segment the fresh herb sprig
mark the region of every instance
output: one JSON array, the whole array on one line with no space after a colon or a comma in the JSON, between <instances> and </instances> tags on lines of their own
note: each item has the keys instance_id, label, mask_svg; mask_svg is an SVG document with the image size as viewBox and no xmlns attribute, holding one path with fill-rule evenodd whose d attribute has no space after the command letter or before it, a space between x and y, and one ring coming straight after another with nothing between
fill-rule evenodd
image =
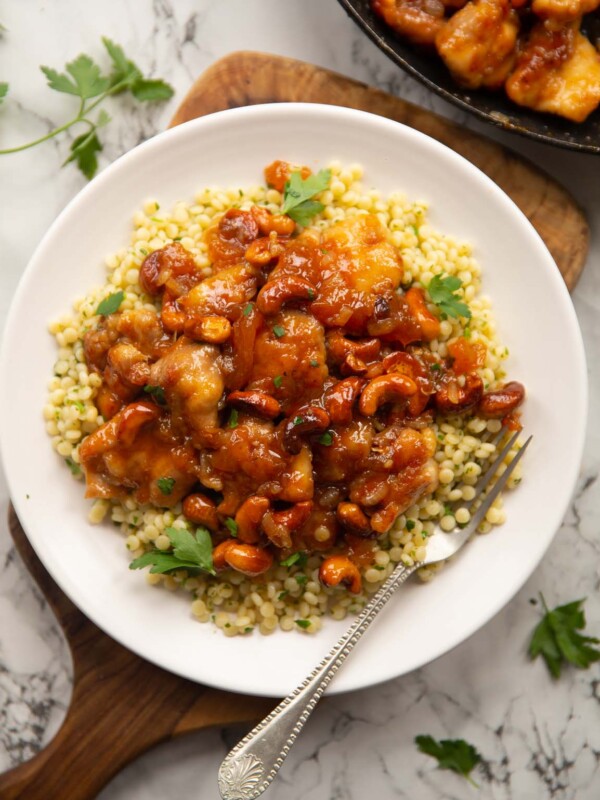
<instances>
[{"instance_id":1,"label":"fresh herb sprig","mask_svg":"<svg viewBox=\"0 0 600 800\"><path fill-rule=\"evenodd\" d=\"M438 306L441 312L450 317L456 318L461 317L469 319L471 316L471 312L467 304L463 302L457 292L462 287L462 283L461 279L455 276L449 276L435 275L426 288L433 303Z\"/></svg>"},{"instance_id":2,"label":"fresh herb sprig","mask_svg":"<svg viewBox=\"0 0 600 800\"><path fill-rule=\"evenodd\" d=\"M144 77L138 66L126 57L122 48L104 36L102 41L112 63L112 71L105 75L89 55L82 54L67 64L62 74L51 67L41 66L50 88L61 93L69 94L79 98L79 109L74 117L42 137L22 145L0 150L0 155L19 152L40 144L77 125L84 125L88 128L72 141L70 153L63 166L73 161L89 180L95 175L98 167L97 155L103 148L97 134L111 119L103 108L94 120L90 114L109 96L129 92L140 102L167 100L173 95L173 88L162 79L151 79ZM6 96L9 86L5 83L0 83L0 101Z\"/></svg>"},{"instance_id":3,"label":"fresh herb sprig","mask_svg":"<svg viewBox=\"0 0 600 800\"><path fill-rule=\"evenodd\" d=\"M600 651L593 646L600 643L598 638L583 635L579 633L586 625L585 615L582 606L586 599L582 599L554 608L551 612L547 607L544 597L540 595L545 614L535 629L529 645L529 654L532 659L542 656L552 676L556 679L560 677L562 666L567 662L581 669L586 669L594 662L600 660Z\"/></svg>"},{"instance_id":4,"label":"fresh herb sprig","mask_svg":"<svg viewBox=\"0 0 600 800\"><path fill-rule=\"evenodd\" d=\"M300 172L292 172L284 188L284 202L281 210L298 224L304 226L308 225L312 218L324 210L324 206L321 202L311 199L328 188L331 178L331 172L328 168L320 171L315 175L311 175L303 179Z\"/></svg>"},{"instance_id":5,"label":"fresh herb sprig","mask_svg":"<svg viewBox=\"0 0 600 800\"><path fill-rule=\"evenodd\" d=\"M474 746L461 739L437 741L429 735L421 735L414 738L420 752L436 758L439 768L451 770L464 777L472 784L477 787L476 783L470 776L471 771L481 760L481 756Z\"/></svg>"},{"instance_id":6,"label":"fresh herb sprig","mask_svg":"<svg viewBox=\"0 0 600 800\"><path fill-rule=\"evenodd\" d=\"M151 567L150 572L160 574L179 569L200 570L212 574L216 574L213 566L212 555L212 542L209 531L204 528L198 528L195 535L186 530L169 527L164 531L171 543L173 550L170 552L154 549L133 560L129 566L130 570L141 569L147 566Z\"/></svg>"}]
</instances>

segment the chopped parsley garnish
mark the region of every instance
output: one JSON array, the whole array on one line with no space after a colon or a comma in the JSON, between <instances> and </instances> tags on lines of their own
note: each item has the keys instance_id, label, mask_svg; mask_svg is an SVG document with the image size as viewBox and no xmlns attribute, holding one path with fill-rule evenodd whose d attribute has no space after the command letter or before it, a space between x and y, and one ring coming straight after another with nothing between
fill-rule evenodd
<instances>
[{"instance_id":1,"label":"chopped parsley garnish","mask_svg":"<svg viewBox=\"0 0 600 800\"><path fill-rule=\"evenodd\" d=\"M462 317L467 318L471 318L471 312L469 308L460 298L456 293L462 286L462 282L457 276L449 276L435 275L427 286L427 290L432 301L439 308L442 313L454 318Z\"/></svg>"},{"instance_id":2,"label":"chopped parsley garnish","mask_svg":"<svg viewBox=\"0 0 600 800\"><path fill-rule=\"evenodd\" d=\"M300 416L296 416L293 421L293 425L296 426L303 424L305 420L304 419L304 418Z\"/></svg>"},{"instance_id":3,"label":"chopped parsley garnish","mask_svg":"<svg viewBox=\"0 0 600 800\"><path fill-rule=\"evenodd\" d=\"M481 760L481 756L473 746L462 739L437 741L429 735L421 735L414 738L419 751L433 757L438 761L439 768L451 770L464 777L475 786L477 785L470 776L471 771Z\"/></svg>"},{"instance_id":4,"label":"chopped parsley garnish","mask_svg":"<svg viewBox=\"0 0 600 800\"><path fill-rule=\"evenodd\" d=\"M81 466L77 463L70 457L65 457L65 461L71 472L74 476L78 476L82 474Z\"/></svg>"},{"instance_id":5,"label":"chopped parsley garnish","mask_svg":"<svg viewBox=\"0 0 600 800\"><path fill-rule=\"evenodd\" d=\"M318 439L319 443L325 446L330 446L333 442L333 433L330 431L326 431Z\"/></svg>"},{"instance_id":6,"label":"chopped parsley garnish","mask_svg":"<svg viewBox=\"0 0 600 800\"><path fill-rule=\"evenodd\" d=\"M319 363L317 359L311 359L310 362L309 361L311 367L318 367L319 365Z\"/></svg>"},{"instance_id":7,"label":"chopped parsley garnish","mask_svg":"<svg viewBox=\"0 0 600 800\"><path fill-rule=\"evenodd\" d=\"M297 583L301 586L305 585L308 581L308 577L302 574L298 574L294 576L294 577Z\"/></svg>"},{"instance_id":8,"label":"chopped parsley garnish","mask_svg":"<svg viewBox=\"0 0 600 800\"><path fill-rule=\"evenodd\" d=\"M278 375L273 378L273 382L276 388L280 388L282 384L283 380L283 376L279 375Z\"/></svg>"},{"instance_id":9,"label":"chopped parsley garnish","mask_svg":"<svg viewBox=\"0 0 600 800\"><path fill-rule=\"evenodd\" d=\"M228 428L233 429L237 427L239 414L237 409L233 408L231 411L227 425Z\"/></svg>"},{"instance_id":10,"label":"chopped parsley garnish","mask_svg":"<svg viewBox=\"0 0 600 800\"><path fill-rule=\"evenodd\" d=\"M304 619L295 619L295 624L299 627L303 629L305 629L309 628L311 624L310 620Z\"/></svg>"},{"instance_id":11,"label":"chopped parsley garnish","mask_svg":"<svg viewBox=\"0 0 600 800\"><path fill-rule=\"evenodd\" d=\"M288 596L289 592L288 590L284 590L278 594L278 600L281 600Z\"/></svg>"},{"instance_id":12,"label":"chopped parsley garnish","mask_svg":"<svg viewBox=\"0 0 600 800\"><path fill-rule=\"evenodd\" d=\"M107 316L117 311L121 304L124 298L124 292L120 290L105 298L101 301L96 310L96 314Z\"/></svg>"},{"instance_id":13,"label":"chopped parsley garnish","mask_svg":"<svg viewBox=\"0 0 600 800\"><path fill-rule=\"evenodd\" d=\"M308 225L314 216L323 211L324 205L312 198L326 189L329 185L331 178L331 171L327 169L319 171L316 175L311 175L303 179L300 172L292 172L284 188L284 200L282 208L282 212L290 217L298 224L304 226Z\"/></svg>"},{"instance_id":14,"label":"chopped parsley garnish","mask_svg":"<svg viewBox=\"0 0 600 800\"><path fill-rule=\"evenodd\" d=\"M582 630L586 624L585 616L582 606L586 599L577 600L565 605L557 607L550 611L547 606L544 597L540 595L545 615L534 631L528 651L532 660L541 654L553 678L560 678L562 666L568 662L581 669L588 668L592 662L600 661L600 651L593 646L600 643L598 638L581 635L578 631Z\"/></svg>"},{"instance_id":15,"label":"chopped parsley garnish","mask_svg":"<svg viewBox=\"0 0 600 800\"><path fill-rule=\"evenodd\" d=\"M416 523L415 520L411 519L407 519L406 521L406 525L405 526L407 531L412 531L415 527Z\"/></svg>"},{"instance_id":16,"label":"chopped parsley garnish","mask_svg":"<svg viewBox=\"0 0 600 800\"><path fill-rule=\"evenodd\" d=\"M227 528L233 537L237 537L238 533L238 525L234 519L230 517L225 519L224 523Z\"/></svg>"},{"instance_id":17,"label":"chopped parsley garnish","mask_svg":"<svg viewBox=\"0 0 600 800\"><path fill-rule=\"evenodd\" d=\"M150 573L165 573L172 570L183 569L201 570L215 575L212 559L212 542L209 531L204 528L198 528L195 536L186 530L169 527L165 531L172 544L173 552L167 552L155 549L145 553L130 563L129 569L140 569L151 565Z\"/></svg>"},{"instance_id":18,"label":"chopped parsley garnish","mask_svg":"<svg viewBox=\"0 0 600 800\"><path fill-rule=\"evenodd\" d=\"M144 392L151 395L159 405L166 405L166 398L164 389L160 386L154 385L145 385L144 388Z\"/></svg>"},{"instance_id":19,"label":"chopped parsley garnish","mask_svg":"<svg viewBox=\"0 0 600 800\"><path fill-rule=\"evenodd\" d=\"M466 339L470 339L471 337L471 331L470 327L466 326L463 332L463 337Z\"/></svg>"},{"instance_id":20,"label":"chopped parsley garnish","mask_svg":"<svg viewBox=\"0 0 600 800\"><path fill-rule=\"evenodd\" d=\"M251 314L253 307L253 303L249 303L244 307L243 312L242 312L244 316L248 316Z\"/></svg>"},{"instance_id":21,"label":"chopped parsley garnish","mask_svg":"<svg viewBox=\"0 0 600 800\"><path fill-rule=\"evenodd\" d=\"M436 372L440 371L442 368L440 364L438 363L434 363L430 365L430 370Z\"/></svg>"},{"instance_id":22,"label":"chopped parsley garnish","mask_svg":"<svg viewBox=\"0 0 600 800\"><path fill-rule=\"evenodd\" d=\"M244 633L250 633L252 632L254 628L251 626L249 626L244 628Z\"/></svg>"},{"instance_id":23,"label":"chopped parsley garnish","mask_svg":"<svg viewBox=\"0 0 600 800\"><path fill-rule=\"evenodd\" d=\"M272 330L274 334L277 338L281 338L285 335L286 331L284 327L280 325L275 325Z\"/></svg>"},{"instance_id":24,"label":"chopped parsley garnish","mask_svg":"<svg viewBox=\"0 0 600 800\"><path fill-rule=\"evenodd\" d=\"M314 300L316 295L315 294L314 290L310 289L308 291L308 297L310 300Z\"/></svg>"},{"instance_id":25,"label":"chopped parsley garnish","mask_svg":"<svg viewBox=\"0 0 600 800\"><path fill-rule=\"evenodd\" d=\"M72 405L76 407L80 413L84 413L85 411L85 406L83 402L79 400L68 400L67 399L66 404Z\"/></svg>"},{"instance_id":26,"label":"chopped parsley garnish","mask_svg":"<svg viewBox=\"0 0 600 800\"><path fill-rule=\"evenodd\" d=\"M409 227L411 228L415 235L415 236L419 237L419 229L418 227L414 225L410 225Z\"/></svg>"},{"instance_id":27,"label":"chopped parsley garnish","mask_svg":"<svg viewBox=\"0 0 600 800\"><path fill-rule=\"evenodd\" d=\"M306 553L298 551L289 556L285 559L280 562L280 565L283 566L289 567L297 564L299 568L303 568L306 565L308 557Z\"/></svg>"},{"instance_id":28,"label":"chopped parsley garnish","mask_svg":"<svg viewBox=\"0 0 600 800\"><path fill-rule=\"evenodd\" d=\"M171 477L161 477L156 481L157 485L161 492L165 495L170 495L174 487L175 483L175 479Z\"/></svg>"}]
</instances>

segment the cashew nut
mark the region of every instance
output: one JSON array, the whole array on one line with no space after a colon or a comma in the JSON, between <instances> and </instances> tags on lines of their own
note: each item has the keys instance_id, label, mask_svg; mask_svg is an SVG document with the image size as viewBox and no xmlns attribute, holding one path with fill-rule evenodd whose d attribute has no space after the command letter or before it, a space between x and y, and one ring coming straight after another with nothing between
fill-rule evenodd
<instances>
[{"instance_id":1,"label":"cashew nut","mask_svg":"<svg viewBox=\"0 0 600 800\"><path fill-rule=\"evenodd\" d=\"M265 497L255 495L246 499L239 508L235 516L235 521L238 527L238 538L242 543L254 544L260 540L260 534L261 522L265 514L269 509L270 505L270 501Z\"/></svg>"},{"instance_id":2,"label":"cashew nut","mask_svg":"<svg viewBox=\"0 0 600 800\"><path fill-rule=\"evenodd\" d=\"M320 433L326 430L330 423L330 418L328 413L322 408L315 406L309 406L299 409L285 421L283 437L285 449L292 454L298 454L302 447L302 437L308 434Z\"/></svg>"},{"instance_id":3,"label":"cashew nut","mask_svg":"<svg viewBox=\"0 0 600 800\"><path fill-rule=\"evenodd\" d=\"M368 362L376 359L379 355L381 347L381 341L377 338L352 340L345 337L339 329L335 329L327 334L327 344L328 356L332 364L342 364L347 358L351 354L363 361Z\"/></svg>"},{"instance_id":4,"label":"cashew nut","mask_svg":"<svg viewBox=\"0 0 600 800\"><path fill-rule=\"evenodd\" d=\"M347 556L338 555L327 558L323 561L319 570L319 577L322 583L327 587L334 587L342 583L346 584L351 593L358 594L362 587L362 583L360 573L358 568Z\"/></svg>"},{"instance_id":5,"label":"cashew nut","mask_svg":"<svg viewBox=\"0 0 600 800\"><path fill-rule=\"evenodd\" d=\"M281 214L275 215L263 206L253 206L250 211L254 217L258 225L260 232L264 235L268 235L273 232L282 236L288 236L294 233L295 227L295 223L289 216Z\"/></svg>"},{"instance_id":6,"label":"cashew nut","mask_svg":"<svg viewBox=\"0 0 600 800\"><path fill-rule=\"evenodd\" d=\"M292 547L292 539L291 534L298 529L306 522L310 515L313 507L313 501L305 501L296 504L289 508L281 511L269 511L263 516L262 523L263 530L271 542L276 546L282 549L287 549Z\"/></svg>"},{"instance_id":7,"label":"cashew nut","mask_svg":"<svg viewBox=\"0 0 600 800\"><path fill-rule=\"evenodd\" d=\"M184 325L184 332L186 336L195 340L208 342L216 344L220 344L228 340L231 335L232 327L228 319L222 316L214 315L196 317L192 316L186 318Z\"/></svg>"},{"instance_id":8,"label":"cashew nut","mask_svg":"<svg viewBox=\"0 0 600 800\"><path fill-rule=\"evenodd\" d=\"M262 418L273 419L281 413L281 407L279 402L269 394L257 391L233 391L227 397L226 402L234 407Z\"/></svg>"},{"instance_id":9,"label":"cashew nut","mask_svg":"<svg viewBox=\"0 0 600 800\"><path fill-rule=\"evenodd\" d=\"M311 282L299 276L293 275L285 275L277 279L269 282L264 285L258 294L256 302L258 310L265 315L276 315L283 306L293 301L312 301L316 296L316 288Z\"/></svg>"},{"instance_id":10,"label":"cashew nut","mask_svg":"<svg viewBox=\"0 0 600 800\"><path fill-rule=\"evenodd\" d=\"M474 374L465 375L465 379L464 385L461 385L456 379L452 379L443 385L435 394L435 404L438 410L443 414L449 415L466 413L475 407L482 400L483 390L483 384L481 378Z\"/></svg>"},{"instance_id":11,"label":"cashew nut","mask_svg":"<svg viewBox=\"0 0 600 800\"><path fill-rule=\"evenodd\" d=\"M195 524L205 526L213 531L217 531L219 527L219 521L215 503L208 497L201 493L195 493L187 496L183 502L183 513L185 517Z\"/></svg>"},{"instance_id":12,"label":"cashew nut","mask_svg":"<svg viewBox=\"0 0 600 800\"><path fill-rule=\"evenodd\" d=\"M406 399L413 395L417 392L417 385L411 378L400 373L392 373L372 379L363 390L360 398L359 405L360 412L366 416L372 416L382 404Z\"/></svg>"},{"instance_id":13,"label":"cashew nut","mask_svg":"<svg viewBox=\"0 0 600 800\"><path fill-rule=\"evenodd\" d=\"M346 530L357 535L367 537L372 534L369 519L356 503L342 502L337 506L336 515L338 520Z\"/></svg>"},{"instance_id":14,"label":"cashew nut","mask_svg":"<svg viewBox=\"0 0 600 800\"><path fill-rule=\"evenodd\" d=\"M424 291L418 287L412 287L406 293L403 299L407 305L409 314L413 322L418 326L420 333L420 338L427 341L431 341L439 336L440 332L440 321L435 315L431 313L427 307Z\"/></svg>"},{"instance_id":15,"label":"cashew nut","mask_svg":"<svg viewBox=\"0 0 600 800\"><path fill-rule=\"evenodd\" d=\"M285 248L274 232L267 236L254 240L246 250L244 256L247 261L256 266L263 267L269 264L283 253Z\"/></svg>"},{"instance_id":16,"label":"cashew nut","mask_svg":"<svg viewBox=\"0 0 600 800\"><path fill-rule=\"evenodd\" d=\"M357 399L364 384L364 381L357 377L350 377L342 380L330 387L325 394L325 408L330 417L331 424L347 424L351 422L353 417L353 406Z\"/></svg>"},{"instance_id":17,"label":"cashew nut","mask_svg":"<svg viewBox=\"0 0 600 800\"><path fill-rule=\"evenodd\" d=\"M265 572L272 566L273 556L267 551L254 545L239 542L235 539L227 539L213 549L213 566L218 572L228 566L250 577L254 577Z\"/></svg>"},{"instance_id":18,"label":"cashew nut","mask_svg":"<svg viewBox=\"0 0 600 800\"><path fill-rule=\"evenodd\" d=\"M525 387L519 382L513 381L508 383L502 388L491 391L484 394L479 403L478 412L483 416L489 418L501 418L513 412L525 400Z\"/></svg>"}]
</instances>

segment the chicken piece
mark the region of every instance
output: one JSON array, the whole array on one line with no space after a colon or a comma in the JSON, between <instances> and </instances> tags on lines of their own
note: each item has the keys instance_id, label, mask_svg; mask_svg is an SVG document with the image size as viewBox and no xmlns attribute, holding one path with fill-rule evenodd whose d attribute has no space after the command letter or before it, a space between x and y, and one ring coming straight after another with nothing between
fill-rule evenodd
<instances>
[{"instance_id":1,"label":"chicken piece","mask_svg":"<svg viewBox=\"0 0 600 800\"><path fill-rule=\"evenodd\" d=\"M375 433L373 426L370 422L363 420L354 420L346 426L335 426L331 444L327 446L315 444L314 449L314 465L316 480L319 485L334 483L349 482L353 477L364 469L364 464L370 453Z\"/></svg>"},{"instance_id":2,"label":"chicken piece","mask_svg":"<svg viewBox=\"0 0 600 800\"><path fill-rule=\"evenodd\" d=\"M80 448L80 457L87 484L86 497L124 499L131 496L139 503L149 503L161 507L172 507L185 496L196 481L199 468L194 450L190 444L181 442L174 437L165 414L155 405L146 401L140 401L129 405L84 440Z\"/></svg>"},{"instance_id":3,"label":"chicken piece","mask_svg":"<svg viewBox=\"0 0 600 800\"><path fill-rule=\"evenodd\" d=\"M268 392L280 401L284 411L288 411L291 405L298 405L320 395L323 385L328 374L326 362L324 330L320 323L312 317L298 310L285 309L269 321L256 337L254 348L254 359L248 388ZM273 382L276 377L279 387Z\"/></svg>"},{"instance_id":4,"label":"chicken piece","mask_svg":"<svg viewBox=\"0 0 600 800\"><path fill-rule=\"evenodd\" d=\"M237 209L230 209L220 217L217 224L207 230L205 237L208 248L208 254L215 272L227 267L243 262L245 250L260 234L259 226L256 217L249 211L244 211Z\"/></svg>"},{"instance_id":5,"label":"chicken piece","mask_svg":"<svg viewBox=\"0 0 600 800\"><path fill-rule=\"evenodd\" d=\"M349 334L358 335L366 333L368 321L375 315L376 304L387 296L392 296L400 284L403 271L401 258L397 250L388 240L388 231L375 215L359 215L347 219L330 227L323 232L321 240L321 250L325 252L321 259L317 296L310 306L311 311L326 327L344 327Z\"/></svg>"},{"instance_id":6,"label":"chicken piece","mask_svg":"<svg viewBox=\"0 0 600 800\"><path fill-rule=\"evenodd\" d=\"M192 343L184 337L164 356L151 366L149 384L161 387L164 391L174 424L182 433L191 435L194 445L200 448L204 446L207 437L218 425L218 407L223 393L224 383L218 361L219 349L213 345Z\"/></svg>"},{"instance_id":7,"label":"chicken piece","mask_svg":"<svg viewBox=\"0 0 600 800\"><path fill-rule=\"evenodd\" d=\"M506 82L506 92L512 101L538 111L556 114L576 122L583 122L600 102L600 56L590 41L578 31L578 23L571 23L559 27L548 21L534 26L518 58L514 71Z\"/></svg>"},{"instance_id":8,"label":"chicken piece","mask_svg":"<svg viewBox=\"0 0 600 800\"><path fill-rule=\"evenodd\" d=\"M462 85L473 89L481 87L496 89L501 87L512 68L516 57L516 45L520 25L518 16L511 6L508 0L476 0L470 2L450 18L437 35L435 41L438 52L455 79Z\"/></svg>"},{"instance_id":9,"label":"chicken piece","mask_svg":"<svg viewBox=\"0 0 600 800\"><path fill-rule=\"evenodd\" d=\"M240 415L240 419L236 427L219 430L213 444L214 450L204 452L202 456L202 470L200 480L208 488L222 492L223 500L217 509L224 515L233 515L244 500L250 495L258 495L272 499L295 503L312 499L314 489L310 448L304 446L298 455L290 455L283 447L281 432L270 422Z\"/></svg>"},{"instance_id":10,"label":"chicken piece","mask_svg":"<svg viewBox=\"0 0 600 800\"><path fill-rule=\"evenodd\" d=\"M84 337L84 350L87 366L94 371L102 373L106 367L108 352L118 340L132 345L143 354L152 358L157 358L172 346L172 339L166 333L156 312L148 309L134 309L111 315L105 319L93 330L87 332Z\"/></svg>"},{"instance_id":11,"label":"chicken piece","mask_svg":"<svg viewBox=\"0 0 600 800\"><path fill-rule=\"evenodd\" d=\"M180 298L178 302L188 319L210 315L224 316L231 321L237 319L241 313L245 303L255 295L257 286L257 271L249 266L241 264L225 268L196 285L188 294Z\"/></svg>"},{"instance_id":12,"label":"chicken piece","mask_svg":"<svg viewBox=\"0 0 600 800\"><path fill-rule=\"evenodd\" d=\"M203 275L196 264L191 254L178 242L173 242L149 254L141 265L139 279L142 290L155 297L165 291L172 297L176 298L186 293L197 283L202 279Z\"/></svg>"},{"instance_id":13,"label":"chicken piece","mask_svg":"<svg viewBox=\"0 0 600 800\"><path fill-rule=\"evenodd\" d=\"M563 23L579 19L583 15L589 13L597 9L600 4L600 0L533 0L532 5L532 12L543 19L551 19L554 21Z\"/></svg>"},{"instance_id":14,"label":"chicken piece","mask_svg":"<svg viewBox=\"0 0 600 800\"><path fill-rule=\"evenodd\" d=\"M372 8L396 33L416 45L433 45L437 34L442 28L444 24L445 3L440 0L372 0Z\"/></svg>"}]
</instances>

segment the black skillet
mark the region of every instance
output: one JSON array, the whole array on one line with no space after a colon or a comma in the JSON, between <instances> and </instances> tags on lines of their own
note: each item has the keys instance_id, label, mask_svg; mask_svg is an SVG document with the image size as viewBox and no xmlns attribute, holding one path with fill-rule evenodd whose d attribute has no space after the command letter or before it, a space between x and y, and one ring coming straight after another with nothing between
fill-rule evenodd
<instances>
[{"instance_id":1,"label":"black skillet","mask_svg":"<svg viewBox=\"0 0 600 800\"><path fill-rule=\"evenodd\" d=\"M454 82L441 60L437 57L420 52L396 37L393 31L371 11L370 0L339 0L341 5L360 27L384 53L407 72L446 100L484 120L506 130L546 143L581 152L600 154L600 109L593 112L586 122L578 124L551 115L541 114L516 106L501 92L472 91L463 89Z\"/></svg>"}]
</instances>

